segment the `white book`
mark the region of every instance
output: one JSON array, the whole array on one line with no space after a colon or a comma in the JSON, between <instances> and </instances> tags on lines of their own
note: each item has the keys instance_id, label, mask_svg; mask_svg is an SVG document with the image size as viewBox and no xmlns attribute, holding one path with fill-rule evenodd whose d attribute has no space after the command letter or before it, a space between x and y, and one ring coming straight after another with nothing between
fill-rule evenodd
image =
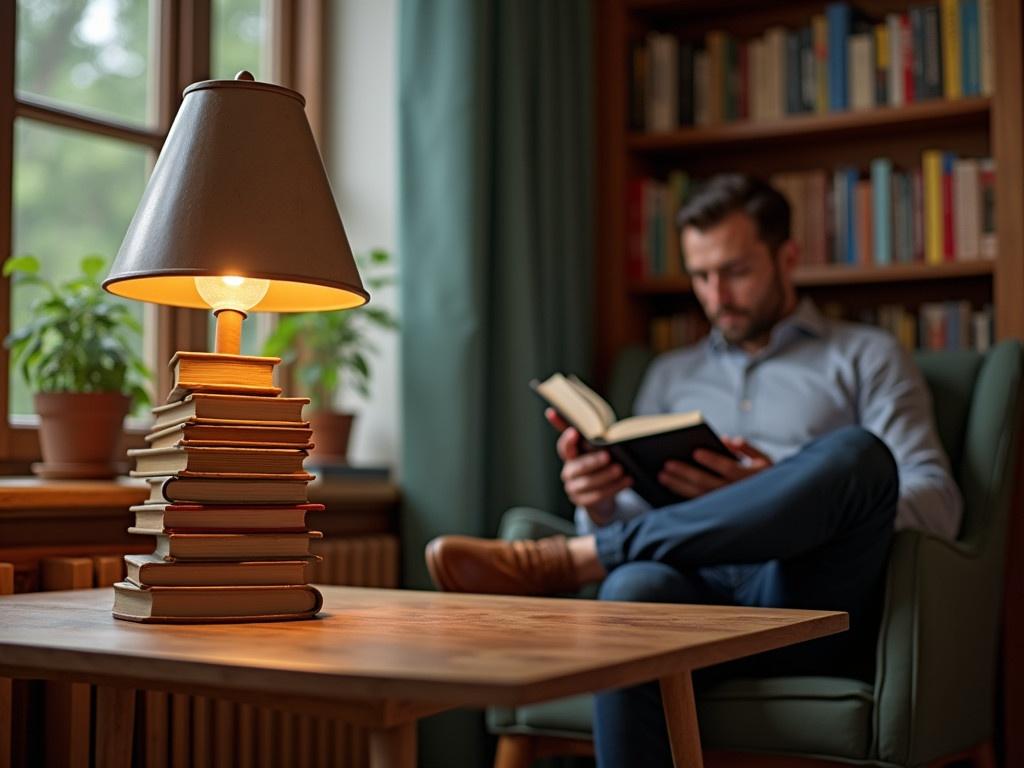
<instances>
[{"instance_id":1,"label":"white book","mask_svg":"<svg viewBox=\"0 0 1024 768\"><path fill-rule=\"evenodd\" d=\"M978 161L973 159L959 159L955 162L953 179L955 258L959 260L977 260L980 255L981 210Z\"/></svg>"},{"instance_id":2,"label":"white book","mask_svg":"<svg viewBox=\"0 0 1024 768\"><path fill-rule=\"evenodd\" d=\"M848 91L850 95L850 109L869 109L874 106L874 78L873 55L873 41L871 33L851 35L848 39L848 59L849 63L848 80Z\"/></svg>"}]
</instances>

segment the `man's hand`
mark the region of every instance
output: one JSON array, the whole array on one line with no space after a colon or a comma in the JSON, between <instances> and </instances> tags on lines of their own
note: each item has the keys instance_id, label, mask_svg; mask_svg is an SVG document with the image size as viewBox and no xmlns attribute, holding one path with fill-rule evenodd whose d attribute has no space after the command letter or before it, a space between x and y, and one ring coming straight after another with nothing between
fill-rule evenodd
<instances>
[{"instance_id":1,"label":"man's hand","mask_svg":"<svg viewBox=\"0 0 1024 768\"><path fill-rule=\"evenodd\" d=\"M722 441L731 451L741 457L745 457L746 461L736 460L701 448L694 452L693 459L705 469L680 461L667 461L658 477L659 482L674 492L686 498L694 498L760 472L772 465L771 459L743 439L723 436Z\"/></svg>"},{"instance_id":2,"label":"man's hand","mask_svg":"<svg viewBox=\"0 0 1024 768\"><path fill-rule=\"evenodd\" d=\"M613 462L608 452L604 450L581 454L580 444L581 438L577 430L566 423L554 409L549 408L545 410L545 417L560 433L557 443L557 452L563 463L561 478L567 496L575 505L584 507L592 520L598 525L604 525L610 520L614 511L614 495L632 484L632 478L626 475L621 465Z\"/></svg>"}]
</instances>

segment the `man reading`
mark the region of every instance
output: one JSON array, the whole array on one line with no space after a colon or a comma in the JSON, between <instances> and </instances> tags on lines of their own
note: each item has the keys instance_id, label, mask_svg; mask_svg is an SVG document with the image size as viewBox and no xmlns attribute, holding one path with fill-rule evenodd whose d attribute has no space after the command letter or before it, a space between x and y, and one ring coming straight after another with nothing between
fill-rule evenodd
<instances>
[{"instance_id":1,"label":"man reading","mask_svg":"<svg viewBox=\"0 0 1024 768\"><path fill-rule=\"evenodd\" d=\"M660 469L659 482L688 500L654 510L630 490L631 478L604 451L582 452L579 434L549 409L546 416L561 432L557 444L566 494L577 506L578 537L509 542L446 535L427 544L427 564L435 584L442 590L527 594L560 594L600 580L600 599L844 610L850 614L850 632L749 660L745 673L870 675L884 571L893 528L916 527L952 539L958 532L963 504L935 431L929 395L920 374L894 338L876 328L825 319L808 300L799 301L792 280L799 253L790 236L790 209L784 197L767 184L740 174L711 178L678 213L685 263L696 295L713 328L701 343L660 356L647 371L634 407L638 415L700 410L736 457L697 450L691 462L670 460ZM593 728L599 765L672 765L657 684L598 694Z\"/></svg>"}]
</instances>

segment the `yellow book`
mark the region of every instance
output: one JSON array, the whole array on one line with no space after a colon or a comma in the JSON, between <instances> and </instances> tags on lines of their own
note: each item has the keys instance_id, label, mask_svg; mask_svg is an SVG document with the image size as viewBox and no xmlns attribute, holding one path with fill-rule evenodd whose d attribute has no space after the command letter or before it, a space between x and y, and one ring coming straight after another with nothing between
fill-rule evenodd
<instances>
[{"instance_id":1,"label":"yellow book","mask_svg":"<svg viewBox=\"0 0 1024 768\"><path fill-rule=\"evenodd\" d=\"M887 25L883 23L875 25L874 32L876 60L875 64L879 70L888 71L890 67L890 48L889 31Z\"/></svg>"},{"instance_id":2,"label":"yellow book","mask_svg":"<svg viewBox=\"0 0 1024 768\"><path fill-rule=\"evenodd\" d=\"M828 30L826 18L822 13L812 18L813 49L816 66L816 112L823 115L829 111L828 98Z\"/></svg>"},{"instance_id":3,"label":"yellow book","mask_svg":"<svg viewBox=\"0 0 1024 768\"><path fill-rule=\"evenodd\" d=\"M939 264L943 262L943 232L942 189L942 153L937 150L927 150L922 153L922 174L923 180L925 259L928 264Z\"/></svg>"},{"instance_id":4,"label":"yellow book","mask_svg":"<svg viewBox=\"0 0 1024 768\"><path fill-rule=\"evenodd\" d=\"M943 92L946 99L954 99L962 96L961 52L960 54L961 36L958 0L941 0L940 8L941 20L943 84Z\"/></svg>"}]
</instances>

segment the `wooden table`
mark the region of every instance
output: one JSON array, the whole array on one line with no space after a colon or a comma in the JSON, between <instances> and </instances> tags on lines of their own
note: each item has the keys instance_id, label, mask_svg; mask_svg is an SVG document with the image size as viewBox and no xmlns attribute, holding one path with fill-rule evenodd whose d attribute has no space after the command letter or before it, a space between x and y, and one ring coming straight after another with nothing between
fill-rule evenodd
<instances>
[{"instance_id":1,"label":"wooden table","mask_svg":"<svg viewBox=\"0 0 1024 768\"><path fill-rule=\"evenodd\" d=\"M690 671L699 668L841 631L849 623L845 613L729 607L623 603L324 587L325 609L318 620L263 624L207 625L146 625L114 620L110 613L113 597L110 589L25 594L0 598L0 675L98 683L96 765L129 766L135 688L208 695L342 719L371 728L371 763L375 766L415 766L415 723L418 718L457 707L514 706L660 679L676 766L700 766L702 762Z\"/></svg>"}]
</instances>

